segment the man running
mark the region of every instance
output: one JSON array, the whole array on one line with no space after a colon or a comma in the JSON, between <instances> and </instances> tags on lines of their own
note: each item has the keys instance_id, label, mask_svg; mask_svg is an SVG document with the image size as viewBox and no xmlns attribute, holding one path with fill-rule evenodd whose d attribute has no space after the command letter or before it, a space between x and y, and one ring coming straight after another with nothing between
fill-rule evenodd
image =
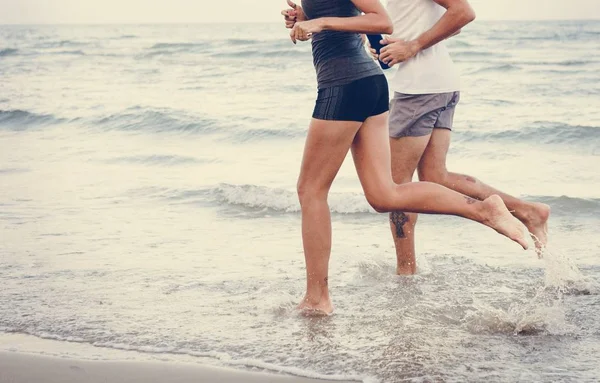
<instances>
[{"instance_id":1,"label":"man running","mask_svg":"<svg viewBox=\"0 0 600 383\"><path fill-rule=\"evenodd\" d=\"M460 99L459 75L443 41L460 32L461 28L475 19L475 14L467 0L388 0L387 9L394 24L393 36L384 39L379 59L391 66L398 65L398 70L389 85L394 93L390 105L389 129L392 160L393 179L397 184L411 182L416 169L421 181L435 182L476 199L483 200L493 194L499 195L513 215L524 223L532 235L539 256L547 242L547 222L551 210L546 204L526 202L495 189L470 176L451 172L446 169L446 156L450 145L454 111ZM416 270L414 236L417 213L390 212L390 225L396 248L398 274L414 274Z\"/></svg>"}]
</instances>

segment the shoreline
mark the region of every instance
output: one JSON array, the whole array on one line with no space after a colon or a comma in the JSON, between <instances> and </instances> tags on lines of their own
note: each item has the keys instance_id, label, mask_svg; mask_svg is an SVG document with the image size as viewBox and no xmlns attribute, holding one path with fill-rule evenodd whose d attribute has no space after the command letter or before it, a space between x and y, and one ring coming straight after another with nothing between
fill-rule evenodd
<instances>
[{"instance_id":1,"label":"shoreline","mask_svg":"<svg viewBox=\"0 0 600 383\"><path fill-rule=\"evenodd\" d=\"M246 383L311 383L327 381L270 373L236 370L228 368L197 365L177 362L123 361L93 361L36 355L14 352L0 351L0 383L103 383L107 382L116 383L160 383L164 382L177 383L217 382L222 383L242 382Z\"/></svg>"},{"instance_id":2,"label":"shoreline","mask_svg":"<svg viewBox=\"0 0 600 383\"><path fill-rule=\"evenodd\" d=\"M180 358L176 355L148 355L134 351L112 350L90 345L42 339L29 335L0 333L0 383L164 383L210 383L214 382L225 383L290 383L353 382L346 380L331 380L311 378L256 369L256 371L208 364L210 360L203 364L201 358L187 357Z\"/></svg>"}]
</instances>

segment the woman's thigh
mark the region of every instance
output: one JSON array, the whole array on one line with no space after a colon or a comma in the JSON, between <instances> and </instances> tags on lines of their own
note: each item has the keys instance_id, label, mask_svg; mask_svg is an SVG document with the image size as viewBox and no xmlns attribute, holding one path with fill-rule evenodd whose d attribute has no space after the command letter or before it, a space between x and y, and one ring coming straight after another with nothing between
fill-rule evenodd
<instances>
[{"instance_id":1,"label":"woman's thigh","mask_svg":"<svg viewBox=\"0 0 600 383\"><path fill-rule=\"evenodd\" d=\"M345 121L335 121L312 119L309 128L306 140L298 185L299 191L323 192L327 193L347 154L351 146L355 136L361 125L361 122Z\"/></svg>"},{"instance_id":2,"label":"woman's thigh","mask_svg":"<svg viewBox=\"0 0 600 383\"><path fill-rule=\"evenodd\" d=\"M391 159L388 126L388 112L386 112L367 119L358 131L352 145L352 152L355 165L362 186L366 196L369 201L373 197L392 190L394 185L392 178L391 165Z\"/></svg>"}]
</instances>

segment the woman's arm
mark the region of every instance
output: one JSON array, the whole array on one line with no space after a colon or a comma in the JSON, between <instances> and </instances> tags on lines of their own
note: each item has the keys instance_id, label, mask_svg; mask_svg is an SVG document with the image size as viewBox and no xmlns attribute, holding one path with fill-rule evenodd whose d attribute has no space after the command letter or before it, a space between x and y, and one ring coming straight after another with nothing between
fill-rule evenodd
<instances>
[{"instance_id":1,"label":"woman's arm","mask_svg":"<svg viewBox=\"0 0 600 383\"><path fill-rule=\"evenodd\" d=\"M298 5L291 0L287 0L287 2L290 7L289 9L284 9L281 13L284 17L286 28L292 29L296 22L299 22L308 20L301 6Z\"/></svg>"},{"instance_id":2,"label":"woman's arm","mask_svg":"<svg viewBox=\"0 0 600 383\"><path fill-rule=\"evenodd\" d=\"M304 41L308 40L312 34L327 30L373 34L391 34L393 31L393 25L391 20L385 9L379 0L351 0L360 11L365 14L353 17L325 17L302 22L297 22L294 26L290 34L293 42L297 40Z\"/></svg>"},{"instance_id":3,"label":"woman's arm","mask_svg":"<svg viewBox=\"0 0 600 383\"><path fill-rule=\"evenodd\" d=\"M324 27L323 30L330 30L371 34L391 34L393 31L393 24L383 5L377 0L351 0L358 9L365 14L354 17L328 17L322 18Z\"/></svg>"}]
</instances>

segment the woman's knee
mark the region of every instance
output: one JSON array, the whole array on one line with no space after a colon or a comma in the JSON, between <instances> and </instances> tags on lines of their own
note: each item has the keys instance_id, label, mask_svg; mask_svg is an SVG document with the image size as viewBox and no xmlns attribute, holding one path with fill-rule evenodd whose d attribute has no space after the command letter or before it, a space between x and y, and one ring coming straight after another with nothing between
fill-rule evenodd
<instances>
[{"instance_id":1,"label":"woman's knee","mask_svg":"<svg viewBox=\"0 0 600 383\"><path fill-rule=\"evenodd\" d=\"M387 190L381 190L375 193L367 193L366 197L369 204L376 212L380 213L384 213L394 211L398 208L394 206L394 202L393 193Z\"/></svg>"},{"instance_id":2,"label":"woman's knee","mask_svg":"<svg viewBox=\"0 0 600 383\"><path fill-rule=\"evenodd\" d=\"M299 201L302 206L312 201L315 201L321 199L327 199L328 189L322 186L316 184L308 180L299 179L297 183L297 193Z\"/></svg>"}]
</instances>

